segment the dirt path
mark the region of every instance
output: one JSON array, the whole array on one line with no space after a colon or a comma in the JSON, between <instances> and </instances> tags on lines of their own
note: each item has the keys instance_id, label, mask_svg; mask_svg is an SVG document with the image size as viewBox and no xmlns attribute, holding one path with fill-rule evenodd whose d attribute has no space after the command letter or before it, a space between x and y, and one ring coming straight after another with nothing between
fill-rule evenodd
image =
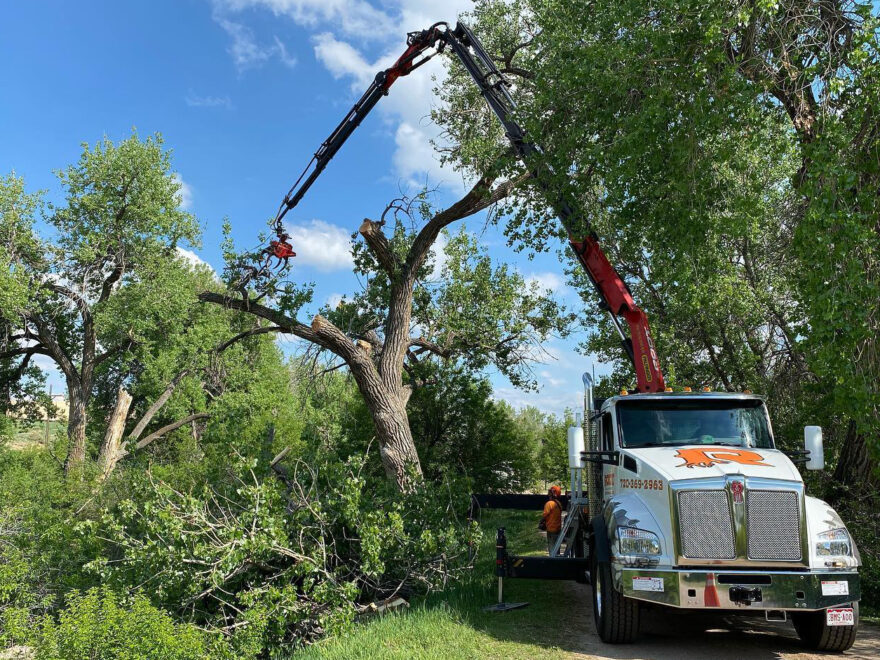
<instances>
[{"instance_id":1,"label":"dirt path","mask_svg":"<svg viewBox=\"0 0 880 660\"><path fill-rule=\"evenodd\" d=\"M837 657L876 660L880 657L880 627L862 624L855 646L843 655L806 652L797 637L791 623L768 623L762 618L709 615L689 613L673 616L667 611L653 609L644 613L642 620L642 633L640 639L633 645L606 645L596 636L592 618L590 586L567 582L566 588L571 602L581 604L570 629L571 633L563 647L571 660L608 659L647 660L808 660Z\"/></svg>"}]
</instances>

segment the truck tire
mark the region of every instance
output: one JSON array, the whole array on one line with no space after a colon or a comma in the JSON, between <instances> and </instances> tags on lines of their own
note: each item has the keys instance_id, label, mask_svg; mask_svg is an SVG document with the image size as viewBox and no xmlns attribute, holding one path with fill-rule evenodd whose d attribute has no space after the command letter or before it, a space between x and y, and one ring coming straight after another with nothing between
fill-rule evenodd
<instances>
[{"instance_id":1,"label":"truck tire","mask_svg":"<svg viewBox=\"0 0 880 660\"><path fill-rule=\"evenodd\" d=\"M610 565L606 562L598 562L593 552L593 557L591 576L594 616L597 632L602 641L610 644L629 643L635 640L639 631L640 607L638 601L627 598L615 590L612 580Z\"/></svg>"},{"instance_id":2,"label":"truck tire","mask_svg":"<svg viewBox=\"0 0 880 660\"><path fill-rule=\"evenodd\" d=\"M826 622L826 609L812 612L797 612L790 614L796 631L801 640L813 650L837 652L842 652L849 649L853 646L857 634L859 623L859 615L858 602L852 603L854 618L854 626L828 626Z\"/></svg>"}]
</instances>

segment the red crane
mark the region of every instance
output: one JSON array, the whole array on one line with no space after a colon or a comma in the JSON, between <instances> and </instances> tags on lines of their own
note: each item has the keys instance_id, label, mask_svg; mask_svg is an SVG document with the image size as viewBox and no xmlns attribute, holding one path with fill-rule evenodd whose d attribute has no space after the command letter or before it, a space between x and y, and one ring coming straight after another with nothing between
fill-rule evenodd
<instances>
[{"instance_id":1,"label":"red crane","mask_svg":"<svg viewBox=\"0 0 880 660\"><path fill-rule=\"evenodd\" d=\"M459 22L454 29L442 21L425 30L408 34L406 50L392 66L380 72L360 99L321 146L284 199L275 218L274 227L283 251L293 253L281 224L286 213L296 206L344 143L398 78L409 74L448 47L458 58L480 90L488 105L503 125L514 149L568 233L570 246L591 280L621 339L623 347L634 365L638 392L664 392L665 384L646 315L635 303L626 284L611 264L601 248L597 235L591 230L586 216L572 208L567 200L575 197L552 182L557 178L539 146L527 139L523 129L511 118L515 105L508 89L508 84L476 37L467 26ZM621 318L627 323L630 334L628 338L621 324Z\"/></svg>"}]
</instances>

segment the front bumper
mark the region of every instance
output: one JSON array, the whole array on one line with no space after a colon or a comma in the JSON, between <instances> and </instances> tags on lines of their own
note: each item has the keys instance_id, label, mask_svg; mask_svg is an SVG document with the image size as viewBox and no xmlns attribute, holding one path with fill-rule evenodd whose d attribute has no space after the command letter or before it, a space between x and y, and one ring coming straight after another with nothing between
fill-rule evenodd
<instances>
[{"instance_id":1,"label":"front bumper","mask_svg":"<svg viewBox=\"0 0 880 660\"><path fill-rule=\"evenodd\" d=\"M626 597L681 608L703 609L766 610L818 610L860 600L860 584L858 572L797 572L767 571L630 569L624 568L615 577L615 583Z\"/></svg>"}]
</instances>

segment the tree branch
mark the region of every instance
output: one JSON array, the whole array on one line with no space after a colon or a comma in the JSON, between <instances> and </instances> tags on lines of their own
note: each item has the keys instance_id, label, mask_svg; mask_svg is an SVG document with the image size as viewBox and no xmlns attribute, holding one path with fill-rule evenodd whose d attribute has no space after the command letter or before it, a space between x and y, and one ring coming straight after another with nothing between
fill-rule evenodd
<instances>
[{"instance_id":1,"label":"tree branch","mask_svg":"<svg viewBox=\"0 0 880 660\"><path fill-rule=\"evenodd\" d=\"M136 444L136 449L142 449L164 435L171 432L195 420L211 418L209 413L197 413L167 425L147 436Z\"/></svg>"},{"instance_id":2,"label":"tree branch","mask_svg":"<svg viewBox=\"0 0 880 660\"><path fill-rule=\"evenodd\" d=\"M383 222L375 222L365 217L358 231L364 239L367 245L381 266L390 277L394 277L400 264L398 260L391 250L389 242L382 230Z\"/></svg>"},{"instance_id":3,"label":"tree branch","mask_svg":"<svg viewBox=\"0 0 880 660\"><path fill-rule=\"evenodd\" d=\"M285 330L279 326L262 326L245 331L237 335L218 346L215 350L217 353L221 353L237 342L249 337L272 332L280 332Z\"/></svg>"},{"instance_id":4,"label":"tree branch","mask_svg":"<svg viewBox=\"0 0 880 660\"><path fill-rule=\"evenodd\" d=\"M136 440L140 437L146 427L157 413L165 404L169 399L178 385L189 372L185 369L180 372L171 380L162 393L147 410L129 435L129 439Z\"/></svg>"},{"instance_id":5,"label":"tree branch","mask_svg":"<svg viewBox=\"0 0 880 660\"><path fill-rule=\"evenodd\" d=\"M454 222L484 210L506 197L519 185L530 177L530 173L524 173L514 179L508 180L501 183L493 189L491 187L496 178L494 174L489 174L482 176L466 195L451 206L432 217L418 234L407 256L406 267L407 274L415 273L422 265L430 249L442 229Z\"/></svg>"},{"instance_id":6,"label":"tree branch","mask_svg":"<svg viewBox=\"0 0 880 660\"><path fill-rule=\"evenodd\" d=\"M36 326L37 334L41 344L46 351L46 354L54 360L64 374L67 379L80 379L73 362L52 333L39 317L27 311L25 318Z\"/></svg>"},{"instance_id":7,"label":"tree branch","mask_svg":"<svg viewBox=\"0 0 880 660\"><path fill-rule=\"evenodd\" d=\"M121 278L125 270L124 265L117 256L116 264L114 268L102 284L102 289L98 301L100 303L106 301L111 294L114 286Z\"/></svg>"},{"instance_id":8,"label":"tree branch","mask_svg":"<svg viewBox=\"0 0 880 660\"><path fill-rule=\"evenodd\" d=\"M26 355L40 354L52 357L48 350L42 347L36 346L29 347L21 347L0 353L0 360Z\"/></svg>"},{"instance_id":9,"label":"tree branch","mask_svg":"<svg viewBox=\"0 0 880 660\"><path fill-rule=\"evenodd\" d=\"M388 387L398 386L406 351L409 347L409 325L412 309L412 293L416 277L440 231L451 223L483 210L507 196L518 185L531 176L525 173L514 179L506 181L491 189L496 177L495 172L482 176L465 196L451 206L433 216L417 235L408 253L402 275L393 281L385 330L385 348L379 361L379 372Z\"/></svg>"},{"instance_id":10,"label":"tree branch","mask_svg":"<svg viewBox=\"0 0 880 660\"><path fill-rule=\"evenodd\" d=\"M422 350L416 352L416 354L425 352L429 352L441 357L446 358L450 357L451 354L449 350L443 348L437 344L423 338L411 338L409 344L410 347L417 347Z\"/></svg>"},{"instance_id":11,"label":"tree branch","mask_svg":"<svg viewBox=\"0 0 880 660\"><path fill-rule=\"evenodd\" d=\"M280 312L256 303L248 302L222 294L209 291L205 291L198 295L200 301L214 303L230 309L251 313L274 323L281 328L283 332L290 333L312 342L321 344L320 340L309 327L294 319L287 316Z\"/></svg>"},{"instance_id":12,"label":"tree branch","mask_svg":"<svg viewBox=\"0 0 880 660\"><path fill-rule=\"evenodd\" d=\"M86 300L77 293L68 287L51 282L44 282L43 284L47 289L64 297L75 303L84 319L91 316L91 310Z\"/></svg>"}]
</instances>

